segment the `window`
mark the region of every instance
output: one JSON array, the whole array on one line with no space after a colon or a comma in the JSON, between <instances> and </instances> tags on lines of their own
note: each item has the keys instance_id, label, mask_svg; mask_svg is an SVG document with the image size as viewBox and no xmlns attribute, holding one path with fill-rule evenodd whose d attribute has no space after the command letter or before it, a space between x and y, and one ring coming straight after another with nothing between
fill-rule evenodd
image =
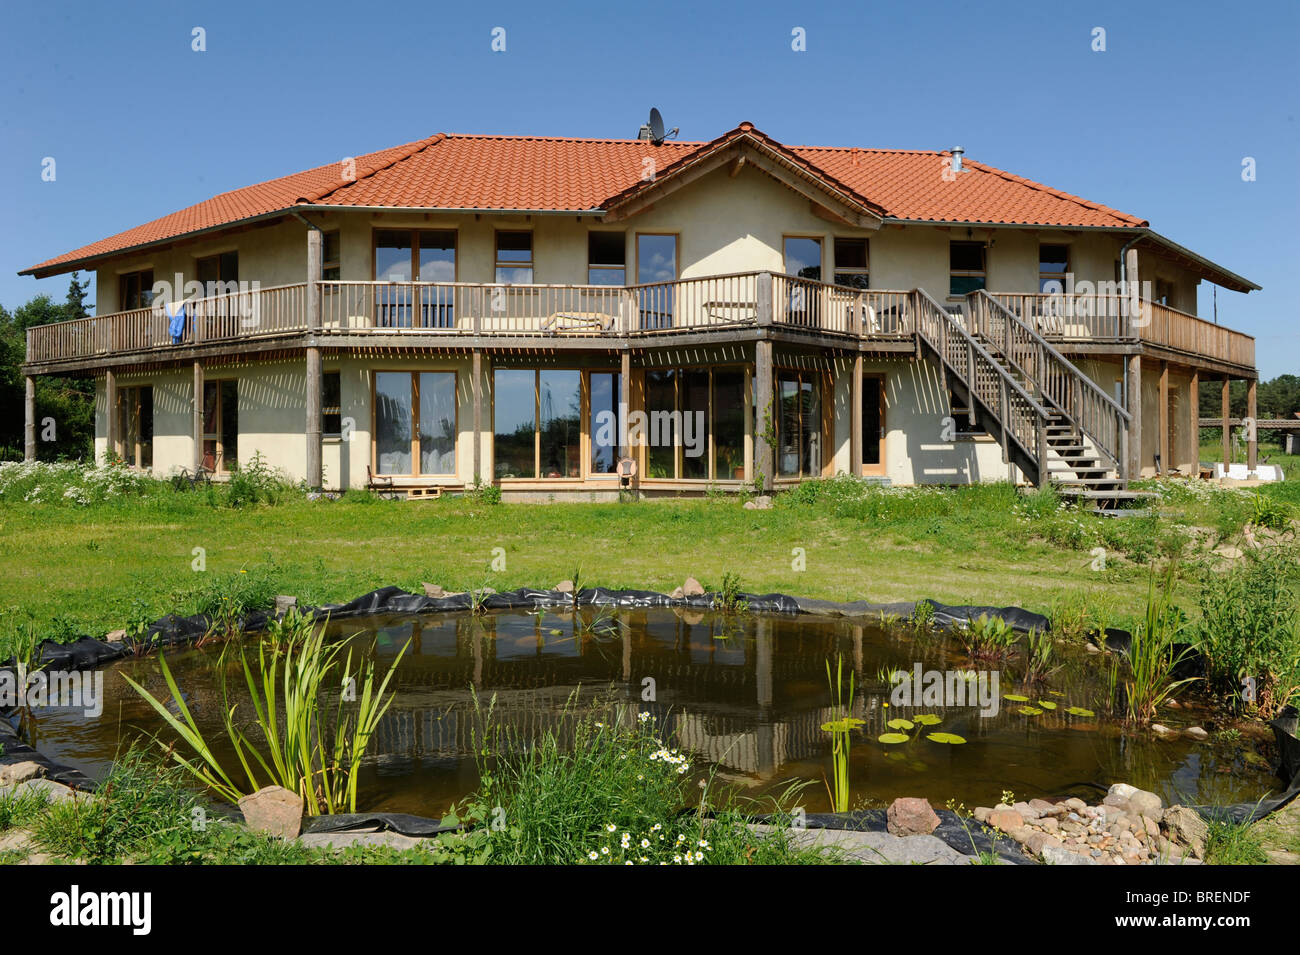
<instances>
[{"instance_id":1,"label":"window","mask_svg":"<svg viewBox=\"0 0 1300 955\"><path fill-rule=\"evenodd\" d=\"M675 302L675 289L673 284L677 277L677 236L670 234L638 234L636 238L637 252L637 283L646 287L638 290L638 304L642 329L671 328L674 320Z\"/></svg>"},{"instance_id":2,"label":"window","mask_svg":"<svg viewBox=\"0 0 1300 955\"><path fill-rule=\"evenodd\" d=\"M198 281L203 285L205 297L238 292L238 254L235 250L196 259L196 273Z\"/></svg>"},{"instance_id":3,"label":"window","mask_svg":"<svg viewBox=\"0 0 1300 955\"><path fill-rule=\"evenodd\" d=\"M1061 293L1065 291L1067 274L1069 270L1069 246L1061 244L1040 244L1039 261L1039 291L1045 293Z\"/></svg>"},{"instance_id":4,"label":"window","mask_svg":"<svg viewBox=\"0 0 1300 955\"><path fill-rule=\"evenodd\" d=\"M322 232L322 279L328 281L337 281L341 279L341 242L339 230Z\"/></svg>"},{"instance_id":5,"label":"window","mask_svg":"<svg viewBox=\"0 0 1300 955\"><path fill-rule=\"evenodd\" d=\"M203 466L213 471L229 472L233 464L238 461L238 406L237 383L234 379L204 381L203 394Z\"/></svg>"},{"instance_id":6,"label":"window","mask_svg":"<svg viewBox=\"0 0 1300 955\"><path fill-rule=\"evenodd\" d=\"M625 234L621 232L602 232L595 231L589 232L588 275L588 285L621 286L626 284L626 243Z\"/></svg>"},{"instance_id":7,"label":"window","mask_svg":"<svg viewBox=\"0 0 1300 955\"><path fill-rule=\"evenodd\" d=\"M616 473L621 435L619 428L619 409L621 397L621 375L616 372L593 372L588 373L590 456L588 466L590 475L611 475Z\"/></svg>"},{"instance_id":8,"label":"window","mask_svg":"<svg viewBox=\"0 0 1300 955\"><path fill-rule=\"evenodd\" d=\"M533 284L533 262L532 233L527 231L497 231L496 236L496 263L495 282L502 284Z\"/></svg>"},{"instance_id":9,"label":"window","mask_svg":"<svg viewBox=\"0 0 1300 955\"><path fill-rule=\"evenodd\" d=\"M129 466L145 469L152 468L153 412L153 395L151 386L126 387L119 391L118 416L118 433L121 444L120 455Z\"/></svg>"},{"instance_id":10,"label":"window","mask_svg":"<svg viewBox=\"0 0 1300 955\"><path fill-rule=\"evenodd\" d=\"M820 476L822 468L822 442L821 375L809 372L781 371L777 373L777 391L776 398L778 409L776 417L777 457L777 474L782 477L805 477Z\"/></svg>"},{"instance_id":11,"label":"window","mask_svg":"<svg viewBox=\"0 0 1300 955\"><path fill-rule=\"evenodd\" d=\"M869 273L868 242L867 238L843 238L837 237L834 241L834 284L859 289L869 289Z\"/></svg>"},{"instance_id":12,"label":"window","mask_svg":"<svg viewBox=\"0 0 1300 955\"><path fill-rule=\"evenodd\" d=\"M375 430L374 447L375 467L378 474L407 476L452 475L456 473L456 443L457 429L455 372L375 372Z\"/></svg>"},{"instance_id":13,"label":"window","mask_svg":"<svg viewBox=\"0 0 1300 955\"><path fill-rule=\"evenodd\" d=\"M668 479L743 480L745 471L745 407L746 375L742 369L723 366L716 368L680 368L654 369L646 371L647 453L646 477Z\"/></svg>"},{"instance_id":14,"label":"window","mask_svg":"<svg viewBox=\"0 0 1300 955\"><path fill-rule=\"evenodd\" d=\"M784 270L785 274L814 281L821 281L821 271L822 243L820 238L787 236L784 240Z\"/></svg>"},{"instance_id":15,"label":"window","mask_svg":"<svg viewBox=\"0 0 1300 955\"><path fill-rule=\"evenodd\" d=\"M119 310L124 311L148 307L152 304L153 294L153 269L148 269L121 274L119 278Z\"/></svg>"},{"instance_id":16,"label":"window","mask_svg":"<svg viewBox=\"0 0 1300 955\"><path fill-rule=\"evenodd\" d=\"M982 242L968 241L950 241L950 297L960 297L977 290L985 288L986 278L985 246Z\"/></svg>"},{"instance_id":17,"label":"window","mask_svg":"<svg viewBox=\"0 0 1300 955\"><path fill-rule=\"evenodd\" d=\"M341 421L341 377L339 372L324 372L322 376L322 432L325 437L341 437L342 430Z\"/></svg>"},{"instance_id":18,"label":"window","mask_svg":"<svg viewBox=\"0 0 1300 955\"><path fill-rule=\"evenodd\" d=\"M1172 307L1172 302L1174 291L1173 283L1167 280L1156 278L1154 285L1154 303Z\"/></svg>"},{"instance_id":19,"label":"window","mask_svg":"<svg viewBox=\"0 0 1300 955\"><path fill-rule=\"evenodd\" d=\"M494 462L496 478L578 478L582 477L581 436L582 373L578 370L558 369L499 369L494 372Z\"/></svg>"},{"instance_id":20,"label":"window","mask_svg":"<svg viewBox=\"0 0 1300 955\"><path fill-rule=\"evenodd\" d=\"M380 327L405 327L446 328L455 326L455 288L437 285L416 288L406 283L453 283L456 278L457 233L453 230L375 230L374 235L374 273L376 281L394 284L375 288L375 324Z\"/></svg>"}]
</instances>

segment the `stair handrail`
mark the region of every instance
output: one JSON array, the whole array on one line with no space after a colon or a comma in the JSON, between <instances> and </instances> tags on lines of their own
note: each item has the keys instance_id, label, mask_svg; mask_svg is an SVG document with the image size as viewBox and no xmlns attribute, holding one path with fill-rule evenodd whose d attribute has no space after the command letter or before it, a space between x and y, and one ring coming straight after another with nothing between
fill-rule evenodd
<instances>
[{"instance_id":1,"label":"stair handrail","mask_svg":"<svg viewBox=\"0 0 1300 955\"><path fill-rule=\"evenodd\" d=\"M989 327L988 341L1001 343L1005 357L1016 364L1045 396L1091 439L1095 447L1122 473L1126 470L1126 443L1132 415L1042 336L1038 331L982 288L966 296L976 333L980 326ZM1013 353L1013 335L1017 332L1033 350L1034 367L1026 369ZM1002 336L993 332L990 312L1003 322Z\"/></svg>"},{"instance_id":2,"label":"stair handrail","mask_svg":"<svg viewBox=\"0 0 1300 955\"><path fill-rule=\"evenodd\" d=\"M1046 425L1051 415L956 318L922 288L916 288L912 293L916 300L914 311L916 332L940 357L964 384L972 401L979 400L1002 426L1002 446L1009 452L1008 441L1014 440L1024 453L1035 462L1037 483L1042 484L1046 477ZM981 367L986 373L982 381L978 371Z\"/></svg>"}]
</instances>

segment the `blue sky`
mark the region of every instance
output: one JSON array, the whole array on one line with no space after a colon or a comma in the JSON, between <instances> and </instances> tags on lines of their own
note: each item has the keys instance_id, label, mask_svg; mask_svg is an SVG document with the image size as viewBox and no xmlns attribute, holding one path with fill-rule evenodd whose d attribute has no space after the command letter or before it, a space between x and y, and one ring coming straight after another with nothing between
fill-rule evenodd
<instances>
[{"instance_id":1,"label":"blue sky","mask_svg":"<svg viewBox=\"0 0 1300 955\"><path fill-rule=\"evenodd\" d=\"M1294 63L1300 8L1294 0L1246 3L944 3L937 0L809 5L789 3L434 3L56 2L7 4L0 46L0 222L0 302L12 308L41 291L63 298L67 276L40 281L15 275L22 268L229 189L441 131L632 137L652 104L688 139L709 139L745 120L786 143L966 149L968 156L1146 218L1162 233L1265 287L1249 296L1219 291L1219 321L1257 336L1260 374L1300 373L1300 329L1289 284L1299 263L1300 155ZM191 51L192 28L205 29L207 52ZM1107 52L1092 52L1092 29L1105 28ZM1242 181L1242 158L1255 158L1257 180ZM55 182L40 178L44 157L57 160ZM491 50L494 27L505 28L506 52ZM790 49L795 27L806 30L806 52ZM1209 316L1211 286L1202 283L1200 313Z\"/></svg>"}]
</instances>

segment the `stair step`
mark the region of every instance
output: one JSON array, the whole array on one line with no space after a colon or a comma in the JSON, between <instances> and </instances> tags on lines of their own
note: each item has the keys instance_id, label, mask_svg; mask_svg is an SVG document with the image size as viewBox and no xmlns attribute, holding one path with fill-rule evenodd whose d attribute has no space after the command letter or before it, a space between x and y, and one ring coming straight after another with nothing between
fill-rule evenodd
<instances>
[{"instance_id":1,"label":"stair step","mask_svg":"<svg viewBox=\"0 0 1300 955\"><path fill-rule=\"evenodd\" d=\"M1115 486L1115 490L1126 490L1126 483L1124 479L1112 477L1063 478L1052 476L1053 483L1059 486L1095 486L1099 488L1104 485L1109 486Z\"/></svg>"},{"instance_id":2,"label":"stair step","mask_svg":"<svg viewBox=\"0 0 1300 955\"><path fill-rule=\"evenodd\" d=\"M1067 487L1059 489L1063 496L1093 501L1126 501L1156 498L1160 495L1153 492L1124 490L1093 490Z\"/></svg>"}]
</instances>

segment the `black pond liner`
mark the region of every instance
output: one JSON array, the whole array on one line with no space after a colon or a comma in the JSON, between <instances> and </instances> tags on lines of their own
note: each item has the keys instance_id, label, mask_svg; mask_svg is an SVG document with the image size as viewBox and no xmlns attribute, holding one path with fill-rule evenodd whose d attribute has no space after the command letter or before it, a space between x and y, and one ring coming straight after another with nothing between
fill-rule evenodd
<instances>
[{"instance_id":1,"label":"black pond liner","mask_svg":"<svg viewBox=\"0 0 1300 955\"><path fill-rule=\"evenodd\" d=\"M480 604L486 610L530 610L579 606L623 608L681 608L707 611L715 608L716 594L676 597L653 591L586 588L574 595L551 590L522 589L485 595ZM469 593L435 597L413 594L389 585L342 604L328 604L300 611L339 620L381 615L411 615L470 611L475 604ZM1192 806L1206 819L1257 820L1279 809L1300 794L1300 741L1296 737L1296 710L1291 708L1269 724L1276 736L1279 758L1278 775L1288 786L1279 797L1225 807ZM751 613L911 619L919 602L871 603L866 601L836 602L774 594L739 594ZM402 813L361 813L307 818L303 831L320 833L380 829L421 838L464 828L443 826L441 821ZM136 646L84 637L70 643L42 642L39 661L51 670L91 670L134 654ZM987 616L998 616L1019 632L1051 630L1047 617L1016 607L946 605L929 599L932 624L951 628ZM961 853L992 852L1015 863L1033 863L992 837L991 831L975 822L962 823L952 811L937 810L942 822L933 834ZM46 767L48 778L78 789L92 790L97 783L71 767L57 764L22 742L7 719L0 719L0 743L5 747L0 762L34 761ZM149 624L139 645L149 650L195 642L206 634L212 620L205 614L182 617L172 614ZM809 828L886 831L885 809L838 814L810 814L806 818ZM1110 628L1092 639L1111 649L1126 653L1131 639L1129 632ZM253 632L263 629L272 615L259 611L244 616L240 628ZM1193 649L1177 673L1190 676L1202 673L1203 663ZM0 709L0 716L9 717L12 712Z\"/></svg>"}]
</instances>

